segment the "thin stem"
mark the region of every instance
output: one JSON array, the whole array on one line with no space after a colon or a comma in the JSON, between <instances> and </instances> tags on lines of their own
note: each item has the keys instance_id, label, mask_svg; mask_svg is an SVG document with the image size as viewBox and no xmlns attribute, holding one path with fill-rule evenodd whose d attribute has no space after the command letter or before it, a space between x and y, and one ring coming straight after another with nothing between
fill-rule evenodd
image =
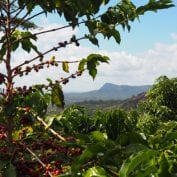
<instances>
[{"instance_id":1,"label":"thin stem","mask_svg":"<svg viewBox=\"0 0 177 177\"><path fill-rule=\"evenodd\" d=\"M45 121L34 113L32 113L37 120L45 127L45 129L49 130L52 134L58 138L63 141L66 141L66 139L62 136L56 132L56 131L49 127Z\"/></svg>"},{"instance_id":2,"label":"thin stem","mask_svg":"<svg viewBox=\"0 0 177 177\"><path fill-rule=\"evenodd\" d=\"M70 27L73 27L70 25L71 24L67 25L61 27L55 28L49 30L41 31L43 32L33 33L33 34L28 36L28 37L21 38L20 40L23 40L24 38L28 38L39 35L46 33L53 32L63 29ZM80 22L79 22L76 24L77 26L81 24L85 23L91 20L95 20L99 18L101 16L98 16L94 18L89 20L84 20Z\"/></svg>"},{"instance_id":3,"label":"thin stem","mask_svg":"<svg viewBox=\"0 0 177 177\"><path fill-rule=\"evenodd\" d=\"M17 0L13 0L10 4L10 6L14 5L14 4L16 1Z\"/></svg>"},{"instance_id":4,"label":"thin stem","mask_svg":"<svg viewBox=\"0 0 177 177\"><path fill-rule=\"evenodd\" d=\"M76 60L74 61L56 61L54 62L61 63L78 63L79 61L80 60Z\"/></svg>"},{"instance_id":5,"label":"thin stem","mask_svg":"<svg viewBox=\"0 0 177 177\"><path fill-rule=\"evenodd\" d=\"M2 1L0 3L0 9L5 11L7 14L6 3Z\"/></svg>"},{"instance_id":6,"label":"thin stem","mask_svg":"<svg viewBox=\"0 0 177 177\"><path fill-rule=\"evenodd\" d=\"M24 23L25 18L30 14L29 10L21 19L20 17L20 22L15 25L11 31L11 35L15 30L16 28L20 26L20 25ZM14 20L13 18L12 21Z\"/></svg>"},{"instance_id":7,"label":"thin stem","mask_svg":"<svg viewBox=\"0 0 177 177\"><path fill-rule=\"evenodd\" d=\"M40 159L32 150L27 147L25 147L28 152L41 164L44 169L46 169L46 166ZM47 173L48 173L50 177L53 177L53 174L52 176L51 172L48 171Z\"/></svg>"},{"instance_id":8,"label":"thin stem","mask_svg":"<svg viewBox=\"0 0 177 177\"><path fill-rule=\"evenodd\" d=\"M1 28L0 27L1 30L4 29L4 32L6 27L4 21L5 20L0 20L0 24Z\"/></svg>"},{"instance_id":9,"label":"thin stem","mask_svg":"<svg viewBox=\"0 0 177 177\"><path fill-rule=\"evenodd\" d=\"M70 25L66 25L61 27L50 29L51 30L46 30L41 32L35 33L30 36L28 36L28 38L34 36L40 35L46 33L53 32L63 29L70 27L72 26ZM79 25L86 22L87 21L83 21L81 22L80 22L76 25ZM22 39L23 39L23 38L22 37Z\"/></svg>"},{"instance_id":10,"label":"thin stem","mask_svg":"<svg viewBox=\"0 0 177 177\"><path fill-rule=\"evenodd\" d=\"M7 77L7 81L6 88L7 92L6 97L5 99L8 104L11 100L13 84L12 79L11 61L11 44L9 38L10 40L11 27L10 6L10 0L7 0L6 8L7 10L6 24L7 24L6 30L5 30L7 42L6 53L6 60L5 65L6 63ZM9 116L7 118L7 125L8 129L7 133L7 137L9 144L9 148L12 148L11 144L12 142L12 137L13 121L13 117Z\"/></svg>"},{"instance_id":11,"label":"thin stem","mask_svg":"<svg viewBox=\"0 0 177 177\"><path fill-rule=\"evenodd\" d=\"M34 33L30 35L26 36L12 42L12 46L15 42L22 41L23 39L27 39L30 38L34 36L37 36L43 34L57 31L63 29L68 28L73 26L69 25L71 24L60 27L47 30L45 30L40 32ZM98 17L96 17L92 19L88 20L84 20L80 22L77 23L77 25L79 25L87 22L91 20L94 20L100 17L99 15ZM4 42L5 44L5 41Z\"/></svg>"},{"instance_id":12,"label":"thin stem","mask_svg":"<svg viewBox=\"0 0 177 177\"><path fill-rule=\"evenodd\" d=\"M40 15L45 13L45 11L42 11L30 17L23 21L23 23L24 23Z\"/></svg>"},{"instance_id":13,"label":"thin stem","mask_svg":"<svg viewBox=\"0 0 177 177\"><path fill-rule=\"evenodd\" d=\"M78 76L78 73L80 76L83 71L82 72L80 71L76 71L75 73L70 75L70 76L63 78L57 82L59 83L63 83L63 82L72 78L73 78L74 75L75 77ZM85 70L85 69L84 68L84 70Z\"/></svg>"},{"instance_id":14,"label":"thin stem","mask_svg":"<svg viewBox=\"0 0 177 177\"><path fill-rule=\"evenodd\" d=\"M19 65L18 65L14 68L11 70L13 71L20 67L21 67L34 61L38 59L51 52L54 51L58 50L58 49L63 47L59 45L59 46L54 47L43 53L42 53L39 55L33 58L26 61L25 61ZM76 40L79 41L84 39L87 37L82 37L78 39ZM72 44L72 42L68 42L66 45Z\"/></svg>"},{"instance_id":15,"label":"thin stem","mask_svg":"<svg viewBox=\"0 0 177 177\"><path fill-rule=\"evenodd\" d=\"M15 20L17 17L24 10L25 6L22 7L19 7L18 9L15 10L18 11L17 13L15 14L15 16L11 19L11 21ZM13 13L12 11L11 13ZM19 11L18 10L19 10Z\"/></svg>"},{"instance_id":16,"label":"thin stem","mask_svg":"<svg viewBox=\"0 0 177 177\"><path fill-rule=\"evenodd\" d=\"M11 10L11 14L16 13L18 13L19 16L19 12L18 12L19 10L21 14L21 9L22 11L25 7L25 5L24 5L20 7L18 7L18 8L13 10L12 12ZM17 16L16 14L15 16Z\"/></svg>"},{"instance_id":17,"label":"thin stem","mask_svg":"<svg viewBox=\"0 0 177 177\"><path fill-rule=\"evenodd\" d=\"M32 66L27 66L27 69L21 70L20 73L15 73L13 76L13 78L23 73L28 72L29 72L28 70L30 67L30 73L34 68L35 70L36 66L40 69L44 69L39 67L43 67L45 65L50 65L50 62L49 64L50 61L45 61L47 62L43 62ZM50 66L55 66L55 64L60 63L58 64L66 63L70 64L77 63L80 61L78 60L74 61L55 61L54 60L53 65Z\"/></svg>"},{"instance_id":18,"label":"thin stem","mask_svg":"<svg viewBox=\"0 0 177 177\"><path fill-rule=\"evenodd\" d=\"M5 7L2 6L0 7L2 12L3 10L6 14L7 12L7 11Z\"/></svg>"},{"instance_id":19,"label":"thin stem","mask_svg":"<svg viewBox=\"0 0 177 177\"><path fill-rule=\"evenodd\" d=\"M7 11L8 11L6 19L6 25L7 23L6 32L7 46L6 59L5 59L7 74L7 81L8 79L7 90L11 91L9 90L11 90L12 86L12 74L10 62L11 62L11 44L9 38L10 40L11 26L10 7L10 1L8 0L7 3ZM8 99L10 96L10 91L9 93L9 94L6 100L7 102L8 100Z\"/></svg>"},{"instance_id":20,"label":"thin stem","mask_svg":"<svg viewBox=\"0 0 177 177\"><path fill-rule=\"evenodd\" d=\"M1 23L5 30L6 32L6 18L5 18L3 13L1 9L1 16L0 14L1 18L2 23Z\"/></svg>"},{"instance_id":21,"label":"thin stem","mask_svg":"<svg viewBox=\"0 0 177 177\"><path fill-rule=\"evenodd\" d=\"M19 41L30 38L34 36L36 36L47 33L53 32L67 28L71 27L71 25L67 25L60 27L47 30L35 33L32 34L25 37L23 37L17 40L12 43L13 44L18 41ZM81 21L83 22L79 22L78 25L79 25L86 22L87 21Z\"/></svg>"},{"instance_id":22,"label":"thin stem","mask_svg":"<svg viewBox=\"0 0 177 177\"><path fill-rule=\"evenodd\" d=\"M42 14L46 12L44 11L42 11L38 13L26 19L25 19L30 13L31 12L27 12L25 16L22 18L21 18L19 23L15 25L15 28L14 26L11 32L11 34L14 32L17 27L23 24L24 24L24 23L29 21L37 16L41 15ZM15 16L14 20L16 18Z\"/></svg>"},{"instance_id":23,"label":"thin stem","mask_svg":"<svg viewBox=\"0 0 177 177\"><path fill-rule=\"evenodd\" d=\"M13 42L12 44L18 41L20 41L24 39L30 38L34 36L36 36L47 33L53 32L67 28L72 27L70 24L68 25L67 25L60 27L47 30L42 31L40 32L34 33L30 35L19 39ZM90 21L90 20L84 20L82 21L77 23L77 25L79 25L87 22ZM94 20L100 17L99 15L98 17L96 17L92 19L91 20Z\"/></svg>"}]
</instances>

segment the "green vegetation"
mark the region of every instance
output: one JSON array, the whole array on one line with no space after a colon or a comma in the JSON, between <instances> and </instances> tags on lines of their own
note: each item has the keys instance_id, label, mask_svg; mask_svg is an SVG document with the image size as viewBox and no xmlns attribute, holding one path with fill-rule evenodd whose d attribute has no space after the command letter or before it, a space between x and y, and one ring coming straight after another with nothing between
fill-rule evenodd
<instances>
[{"instance_id":1,"label":"green vegetation","mask_svg":"<svg viewBox=\"0 0 177 177\"><path fill-rule=\"evenodd\" d=\"M156 176L163 177L176 176L177 172L176 151L177 132L176 111L176 79L169 79L166 77L161 77L148 94L148 99L141 106L139 110L125 111L121 109L105 111L99 111L92 115L88 115L85 109L81 107L75 106L65 109L64 95L62 89L62 84L66 84L72 79L81 76L83 72L88 71L89 75L94 79L97 73L97 66L101 63L108 63L109 58L98 54L92 54L76 61L57 60L55 56L51 56L50 60L45 55L54 52L71 44L80 45L80 40L86 39L95 45L99 45L97 37L101 34L108 39L113 37L117 43L120 43L120 35L117 27L118 25L125 29L130 30L130 22L133 22L146 12L172 7L173 5L171 0L151 0L142 6L136 7L132 1L126 0L119 1L115 6L109 8L103 12L99 9L109 4L109 0L98 0L94 1L90 0L67 0L63 1L59 0L42 0L38 1L26 0L0 0L0 31L2 35L0 41L0 64L4 67L4 71L0 71L0 84L2 88L0 100L0 176L5 177L55 177L59 176L68 177L75 177L79 176L88 177L115 177L130 177ZM41 34L49 33L71 27L74 29L82 24L88 29L88 33L80 37L73 36L65 41L60 41L45 52L40 52L36 42ZM65 72L70 74L67 77L56 80L47 79L48 84L44 84L28 86L27 85L16 87L16 78L20 77L24 77L34 72L38 73L43 69L49 69L52 67L59 67ZM34 24L32 20L41 15L48 15L53 13L65 19L68 25L55 29L33 33L31 29L38 28L38 24ZM33 51L36 56L28 60L24 59L14 66L13 60L18 50L29 53ZM61 114L47 114L48 105L51 104L56 106L62 109ZM70 73L70 63L78 64L76 73Z\"/></svg>"},{"instance_id":2,"label":"green vegetation","mask_svg":"<svg viewBox=\"0 0 177 177\"><path fill-rule=\"evenodd\" d=\"M169 177L173 176L177 173L176 164L177 153L176 152L177 130L177 124L175 116L173 120L169 119L163 119L159 116L152 114L151 111L146 105L151 103L154 107L156 104L156 97L148 97L152 93L161 98L165 92L161 93L155 88L159 87L164 89L167 80L174 85L176 85L176 78L170 79L166 77L160 77L152 88L147 94L147 99L135 110L126 111L121 109L114 109L106 111L99 111L92 115L88 115L86 111L83 107L76 106L72 106L64 111L60 116L50 116L46 121L50 122L50 127L56 130L63 131L67 136L69 135L71 142L64 142L65 148L71 147L80 152L74 158L68 171L68 176L84 176L92 177L95 175L108 177L114 176L127 177L131 176L139 177L146 176ZM173 94L174 90L172 89L168 94ZM165 106L166 100L164 100L164 104L158 106ZM172 113L170 112L166 113L167 117ZM177 106L177 101L176 103L172 106ZM176 99L177 95L173 98Z\"/></svg>"}]
</instances>

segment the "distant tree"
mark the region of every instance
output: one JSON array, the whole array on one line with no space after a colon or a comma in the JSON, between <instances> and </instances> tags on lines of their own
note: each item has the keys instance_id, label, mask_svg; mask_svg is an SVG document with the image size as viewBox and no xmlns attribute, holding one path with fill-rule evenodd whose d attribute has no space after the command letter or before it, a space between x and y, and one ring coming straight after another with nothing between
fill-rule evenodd
<instances>
[{"instance_id":1,"label":"distant tree","mask_svg":"<svg viewBox=\"0 0 177 177\"><path fill-rule=\"evenodd\" d=\"M167 120L176 120L177 118L177 78L173 78L171 79L166 76L162 76L158 78L152 88L151 88L147 94L147 99L141 106L143 110L144 111L155 116L156 116L162 120L166 121Z\"/></svg>"}]
</instances>

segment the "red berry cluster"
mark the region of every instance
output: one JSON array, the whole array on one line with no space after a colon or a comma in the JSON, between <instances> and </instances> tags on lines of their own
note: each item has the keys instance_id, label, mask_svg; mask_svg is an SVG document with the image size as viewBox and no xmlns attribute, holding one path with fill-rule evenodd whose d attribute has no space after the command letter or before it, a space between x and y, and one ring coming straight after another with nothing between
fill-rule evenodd
<instances>
[{"instance_id":1,"label":"red berry cluster","mask_svg":"<svg viewBox=\"0 0 177 177\"><path fill-rule=\"evenodd\" d=\"M40 61L42 62L38 64L34 64L31 66L26 66L25 70L24 68L23 70L22 67L18 67L14 69L14 76L19 75L21 78L24 74L27 75L32 71L39 72L39 70L43 69L46 64L47 68L51 66L58 66L58 64L53 57L52 59L44 62Z\"/></svg>"},{"instance_id":2,"label":"red berry cluster","mask_svg":"<svg viewBox=\"0 0 177 177\"><path fill-rule=\"evenodd\" d=\"M71 156L77 156L81 154L82 152L81 148L69 148L68 151L68 155Z\"/></svg>"},{"instance_id":3,"label":"red berry cluster","mask_svg":"<svg viewBox=\"0 0 177 177\"><path fill-rule=\"evenodd\" d=\"M58 81L65 85L69 82L69 79L76 79L74 78L78 77L82 75L82 72L78 71L74 74L72 74L67 78L61 78L61 81Z\"/></svg>"},{"instance_id":4,"label":"red berry cluster","mask_svg":"<svg viewBox=\"0 0 177 177\"><path fill-rule=\"evenodd\" d=\"M18 144L18 141L14 142L16 147L15 157L12 161L12 164L15 166L17 174L18 177L39 177L43 176L47 177L54 176L58 176L63 173L66 173L66 169L63 169L64 164L68 163L71 164L73 158L81 154L81 149L79 148L74 148L61 146L60 142L54 139L42 140L38 140L41 138L33 140L34 141L29 143L29 142L25 140L27 142L23 144L22 143ZM11 158L11 154L9 154L9 152L8 148L3 147L2 149L0 146L0 160L6 161L4 160ZM30 158L28 151L26 149L27 146L32 151L38 156L43 165L35 158ZM67 141L71 142L76 141L74 137L69 137L68 136ZM58 157L63 155L67 158L63 161L59 158L58 160ZM21 133L25 133L26 129L24 128ZM4 125L0 126L3 131L4 129Z\"/></svg>"},{"instance_id":5,"label":"red berry cluster","mask_svg":"<svg viewBox=\"0 0 177 177\"><path fill-rule=\"evenodd\" d=\"M44 176L48 176L50 172L53 176L57 176L64 172L64 171L61 166L61 162L57 160L58 161L54 161L48 164L46 164L46 170L44 174Z\"/></svg>"},{"instance_id":6,"label":"red berry cluster","mask_svg":"<svg viewBox=\"0 0 177 177\"><path fill-rule=\"evenodd\" d=\"M13 92L14 94L12 95L16 95L17 93L22 96L25 96L33 92L35 92L35 88L34 90L30 85L30 87L24 86L22 87L17 87L15 91Z\"/></svg>"},{"instance_id":7,"label":"red berry cluster","mask_svg":"<svg viewBox=\"0 0 177 177\"><path fill-rule=\"evenodd\" d=\"M34 152L36 152L40 154L40 159L44 165L40 164L39 161L35 160L25 160L25 148L26 144L25 146L19 146L19 147L16 153L17 160L14 161L13 164L16 168L18 174L16 175L19 177L28 177L26 176L35 177L42 177L40 176L50 177L49 173L50 174L54 175L52 176L57 176L60 174L66 172L62 168L63 161L57 160L55 155L60 156L63 152L67 157L68 152L68 148L63 147L58 144L55 140L51 139L47 139L49 140L39 141L34 142L30 145L30 149ZM41 148L42 150L43 153L41 153ZM24 152L24 153L20 153L23 152ZM45 168L44 166L45 164Z\"/></svg>"}]
</instances>

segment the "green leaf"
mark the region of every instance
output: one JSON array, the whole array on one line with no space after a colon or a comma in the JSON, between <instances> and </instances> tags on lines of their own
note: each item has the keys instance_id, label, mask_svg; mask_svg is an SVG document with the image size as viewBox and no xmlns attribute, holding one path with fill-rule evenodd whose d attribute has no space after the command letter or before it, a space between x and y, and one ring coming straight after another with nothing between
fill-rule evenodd
<instances>
[{"instance_id":1,"label":"green leaf","mask_svg":"<svg viewBox=\"0 0 177 177\"><path fill-rule=\"evenodd\" d=\"M52 84L52 80L49 78L45 79L50 83L48 84Z\"/></svg>"},{"instance_id":2,"label":"green leaf","mask_svg":"<svg viewBox=\"0 0 177 177\"><path fill-rule=\"evenodd\" d=\"M32 44L29 39L25 39L21 41L22 48L29 53L31 50Z\"/></svg>"},{"instance_id":3,"label":"green leaf","mask_svg":"<svg viewBox=\"0 0 177 177\"><path fill-rule=\"evenodd\" d=\"M87 68L89 71L90 77L91 75L94 80L97 74L97 70L95 66L96 65L93 65L89 64Z\"/></svg>"},{"instance_id":4,"label":"green leaf","mask_svg":"<svg viewBox=\"0 0 177 177\"><path fill-rule=\"evenodd\" d=\"M4 177L16 177L16 170L14 166L10 163L7 167L4 172Z\"/></svg>"},{"instance_id":5,"label":"green leaf","mask_svg":"<svg viewBox=\"0 0 177 177\"><path fill-rule=\"evenodd\" d=\"M103 164L107 164L114 159L115 156L119 156L122 152L122 147L118 145L114 146L112 149L111 147L107 149L102 159L101 160L102 165ZM118 158L117 157L115 161L117 162L113 162L115 166L117 163L117 165L121 165L118 163L120 163Z\"/></svg>"},{"instance_id":6,"label":"green leaf","mask_svg":"<svg viewBox=\"0 0 177 177\"><path fill-rule=\"evenodd\" d=\"M148 161L146 160L151 160L157 153L156 151L148 149L149 150L145 150L141 151L136 154L134 154L131 156L126 160L125 161L122 166L120 170L120 177L127 177L131 176L131 173L134 172L134 171L138 166L144 162Z\"/></svg>"},{"instance_id":7,"label":"green leaf","mask_svg":"<svg viewBox=\"0 0 177 177\"><path fill-rule=\"evenodd\" d=\"M18 31L20 30L15 30L12 35L12 41L13 45L12 46L12 50L14 51L19 47L19 43L21 43L23 49L29 53L31 50L32 49L37 52L38 52L37 47L29 40L32 39L36 41L37 39L37 37L31 33L27 31L28 32Z\"/></svg>"},{"instance_id":8,"label":"green leaf","mask_svg":"<svg viewBox=\"0 0 177 177\"><path fill-rule=\"evenodd\" d=\"M93 61L98 62L98 61L106 63L108 63L109 59L109 57L100 55L101 54L91 54L87 57L87 61Z\"/></svg>"},{"instance_id":9,"label":"green leaf","mask_svg":"<svg viewBox=\"0 0 177 177\"><path fill-rule=\"evenodd\" d=\"M87 61L86 59L82 59L79 64L78 69L79 71L83 72L85 68L84 68Z\"/></svg>"},{"instance_id":10,"label":"green leaf","mask_svg":"<svg viewBox=\"0 0 177 177\"><path fill-rule=\"evenodd\" d=\"M9 161L1 160L0 163L0 171L7 166L8 162Z\"/></svg>"},{"instance_id":11,"label":"green leaf","mask_svg":"<svg viewBox=\"0 0 177 177\"><path fill-rule=\"evenodd\" d=\"M51 126L53 122L56 117L52 115L48 115L50 116L45 117L45 121L47 124L47 125L46 129L50 127Z\"/></svg>"},{"instance_id":12,"label":"green leaf","mask_svg":"<svg viewBox=\"0 0 177 177\"><path fill-rule=\"evenodd\" d=\"M68 74L69 72L69 67L68 62L63 62L62 65L63 71L67 72Z\"/></svg>"},{"instance_id":13,"label":"green leaf","mask_svg":"<svg viewBox=\"0 0 177 177\"><path fill-rule=\"evenodd\" d=\"M85 162L89 160L95 156L99 153L103 153L105 150L104 146L98 143L99 144L93 144L88 146L83 152L80 157L78 157L72 165L71 169L72 169L73 174L76 174L78 171L81 165L85 163Z\"/></svg>"},{"instance_id":14,"label":"green leaf","mask_svg":"<svg viewBox=\"0 0 177 177\"><path fill-rule=\"evenodd\" d=\"M89 168L86 172L84 176L85 177L108 177L108 176L105 170L104 169L104 168L98 166L94 166L96 167Z\"/></svg>"},{"instance_id":15,"label":"green leaf","mask_svg":"<svg viewBox=\"0 0 177 177\"><path fill-rule=\"evenodd\" d=\"M4 44L3 44L0 50L0 61L1 61L6 53L6 48Z\"/></svg>"},{"instance_id":16,"label":"green leaf","mask_svg":"<svg viewBox=\"0 0 177 177\"><path fill-rule=\"evenodd\" d=\"M91 138L95 141L100 142L104 142L107 138L107 137L106 133L103 133L99 131L94 131L92 132L91 133Z\"/></svg>"},{"instance_id":17,"label":"green leaf","mask_svg":"<svg viewBox=\"0 0 177 177\"><path fill-rule=\"evenodd\" d=\"M160 164L158 172L158 177L170 177L173 175L169 173L169 165L168 158L168 154L164 152L165 153L162 153L159 159L159 164Z\"/></svg>"},{"instance_id":18,"label":"green leaf","mask_svg":"<svg viewBox=\"0 0 177 177\"><path fill-rule=\"evenodd\" d=\"M113 30L112 33L114 38L119 45L121 41L121 39L119 31L115 30Z\"/></svg>"},{"instance_id":19,"label":"green leaf","mask_svg":"<svg viewBox=\"0 0 177 177\"><path fill-rule=\"evenodd\" d=\"M85 35L86 39L87 37L91 43L98 46L99 48L99 43L97 38L93 35Z\"/></svg>"},{"instance_id":20,"label":"green leaf","mask_svg":"<svg viewBox=\"0 0 177 177\"><path fill-rule=\"evenodd\" d=\"M52 104L54 104L58 107L60 107L64 108L65 103L64 102L64 96L61 86L59 84L55 84L52 89L51 98Z\"/></svg>"},{"instance_id":21,"label":"green leaf","mask_svg":"<svg viewBox=\"0 0 177 177\"><path fill-rule=\"evenodd\" d=\"M136 177L149 177L154 171L154 174L157 170L158 169L154 166L156 165L151 164L153 165L148 166L142 170L141 171L139 170L136 175Z\"/></svg>"},{"instance_id":22,"label":"green leaf","mask_svg":"<svg viewBox=\"0 0 177 177\"><path fill-rule=\"evenodd\" d=\"M12 51L15 51L19 46L19 41L15 42L12 46Z\"/></svg>"},{"instance_id":23,"label":"green leaf","mask_svg":"<svg viewBox=\"0 0 177 177\"><path fill-rule=\"evenodd\" d=\"M89 72L90 76L92 76L93 79L95 79L97 72L97 68L96 68L100 63L100 62L104 63L108 63L109 58L107 56L103 56L99 54L91 54L87 57L86 61L87 59L87 68Z\"/></svg>"},{"instance_id":24,"label":"green leaf","mask_svg":"<svg viewBox=\"0 0 177 177\"><path fill-rule=\"evenodd\" d=\"M126 153L130 153L128 154L138 152L143 150L147 150L148 148L148 147L142 144L138 143L134 144L131 144L126 147Z\"/></svg>"}]
</instances>

